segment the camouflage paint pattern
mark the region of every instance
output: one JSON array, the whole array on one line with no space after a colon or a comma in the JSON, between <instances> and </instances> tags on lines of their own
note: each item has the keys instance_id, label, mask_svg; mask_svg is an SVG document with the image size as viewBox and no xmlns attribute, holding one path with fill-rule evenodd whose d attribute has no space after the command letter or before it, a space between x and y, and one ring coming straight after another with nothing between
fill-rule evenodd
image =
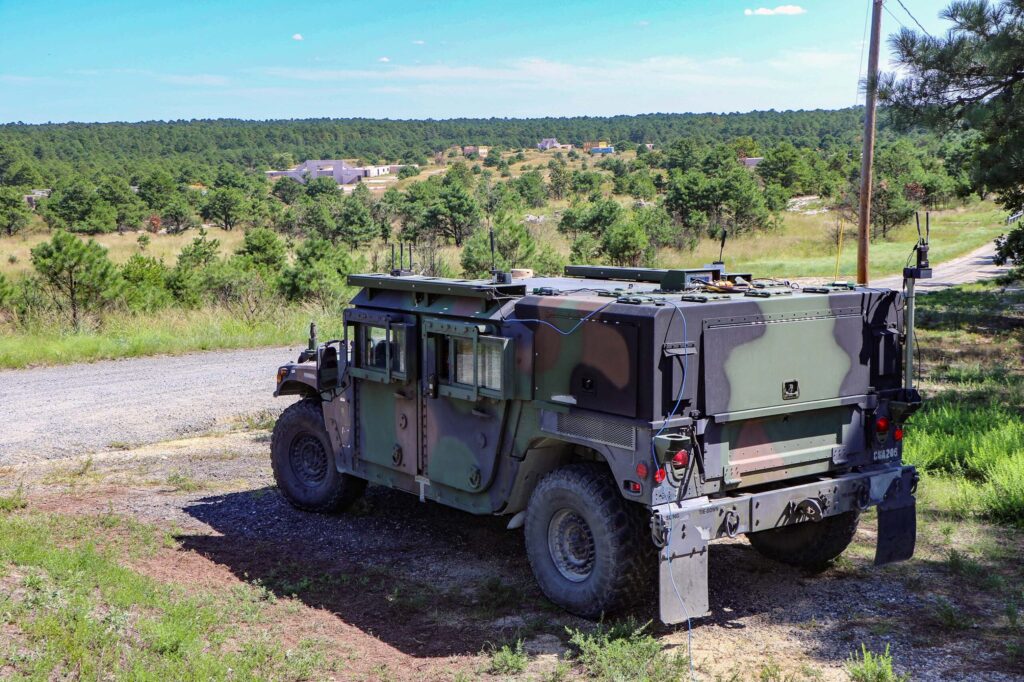
<instances>
[{"instance_id":1,"label":"camouflage paint pattern","mask_svg":"<svg viewBox=\"0 0 1024 682\"><path fill-rule=\"evenodd\" d=\"M872 465L881 455L887 465L899 462L901 445L889 433L879 440L870 427L900 390L902 299L896 291L838 287L812 293L772 286L751 294L700 295L657 292L657 285L561 278L517 281L511 284L382 275L355 276L352 283L363 286L346 318L353 328L367 320L406 325L411 371L384 382L354 373L344 386L321 391L340 470L475 513L509 513L521 510L541 475L575 458L606 460L627 498L649 505L679 497L680 476L670 476L658 486L652 478L651 438L660 431L691 434L702 471L691 479L684 496L708 495L778 481ZM502 392L456 384L442 355L447 352L449 322L455 336L478 340L487 337L509 339ZM313 386L306 365L282 385L284 394ZM636 474L640 462L649 466L646 478ZM630 481L641 484L639 493L629 493Z\"/></svg>"}]
</instances>

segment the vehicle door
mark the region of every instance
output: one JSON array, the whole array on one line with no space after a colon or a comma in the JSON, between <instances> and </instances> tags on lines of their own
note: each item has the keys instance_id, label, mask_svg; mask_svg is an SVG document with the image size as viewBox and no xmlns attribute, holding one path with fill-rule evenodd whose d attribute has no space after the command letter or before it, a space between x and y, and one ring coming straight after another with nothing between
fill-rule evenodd
<instances>
[{"instance_id":1,"label":"vehicle door","mask_svg":"<svg viewBox=\"0 0 1024 682\"><path fill-rule=\"evenodd\" d=\"M420 397L416 381L416 317L398 314L350 308L346 313L346 344L352 350L348 374L352 381L355 432L353 436L355 460L416 476L418 458Z\"/></svg>"},{"instance_id":2,"label":"vehicle door","mask_svg":"<svg viewBox=\"0 0 1024 682\"><path fill-rule=\"evenodd\" d=\"M420 473L434 483L472 493L481 492L489 488L495 474L503 429L513 391L513 339L498 336L489 324L425 318L421 328L422 347L424 411Z\"/></svg>"}]
</instances>

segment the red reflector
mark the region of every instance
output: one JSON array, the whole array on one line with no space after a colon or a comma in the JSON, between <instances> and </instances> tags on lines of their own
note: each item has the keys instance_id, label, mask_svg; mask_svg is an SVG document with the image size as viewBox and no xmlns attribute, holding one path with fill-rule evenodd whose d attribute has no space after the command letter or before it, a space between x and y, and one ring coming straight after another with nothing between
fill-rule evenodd
<instances>
[{"instance_id":1,"label":"red reflector","mask_svg":"<svg viewBox=\"0 0 1024 682\"><path fill-rule=\"evenodd\" d=\"M654 478L655 482L660 483L665 480L666 476L666 471L662 468L658 468L654 474Z\"/></svg>"},{"instance_id":2,"label":"red reflector","mask_svg":"<svg viewBox=\"0 0 1024 682\"><path fill-rule=\"evenodd\" d=\"M636 468L636 472L639 477L643 479L647 478L648 472L648 466L642 462L637 464Z\"/></svg>"},{"instance_id":3,"label":"red reflector","mask_svg":"<svg viewBox=\"0 0 1024 682\"><path fill-rule=\"evenodd\" d=\"M629 492L636 493L641 492L641 483L634 481L626 481L626 486Z\"/></svg>"},{"instance_id":4,"label":"red reflector","mask_svg":"<svg viewBox=\"0 0 1024 682\"><path fill-rule=\"evenodd\" d=\"M897 427L894 432L894 437L896 441L902 441L904 434L903 429L899 427Z\"/></svg>"},{"instance_id":5,"label":"red reflector","mask_svg":"<svg viewBox=\"0 0 1024 682\"><path fill-rule=\"evenodd\" d=\"M673 466L681 468L687 466L688 462L688 454L685 450L681 450L674 455L672 459Z\"/></svg>"},{"instance_id":6,"label":"red reflector","mask_svg":"<svg viewBox=\"0 0 1024 682\"><path fill-rule=\"evenodd\" d=\"M890 427L890 422L888 418L884 416L876 418L876 429L878 433L884 433L888 431Z\"/></svg>"}]
</instances>

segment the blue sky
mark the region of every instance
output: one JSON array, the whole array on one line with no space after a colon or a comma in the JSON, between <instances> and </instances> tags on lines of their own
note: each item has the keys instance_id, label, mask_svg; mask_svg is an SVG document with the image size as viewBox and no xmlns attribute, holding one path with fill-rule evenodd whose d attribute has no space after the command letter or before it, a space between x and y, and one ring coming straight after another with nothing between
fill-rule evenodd
<instances>
[{"instance_id":1,"label":"blue sky","mask_svg":"<svg viewBox=\"0 0 1024 682\"><path fill-rule=\"evenodd\" d=\"M857 81L861 66L867 0L804 0L791 5L740 0L649 0L629 2L597 0L426 1L286 2L279 0L50 1L0 0L0 122L121 121L233 117L252 119L326 117L432 118L509 116L523 117L846 107L858 102ZM937 16L945 1L902 0L908 9L932 32L944 30ZM895 0L889 0L882 27L885 35L913 22Z\"/></svg>"}]
</instances>

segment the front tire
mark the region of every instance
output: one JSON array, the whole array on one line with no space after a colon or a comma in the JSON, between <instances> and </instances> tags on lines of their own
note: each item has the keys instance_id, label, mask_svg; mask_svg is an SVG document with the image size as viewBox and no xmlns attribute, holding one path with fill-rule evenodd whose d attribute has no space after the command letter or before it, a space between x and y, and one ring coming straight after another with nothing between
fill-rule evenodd
<instances>
[{"instance_id":1,"label":"front tire","mask_svg":"<svg viewBox=\"0 0 1024 682\"><path fill-rule=\"evenodd\" d=\"M543 478L533 492L528 505L525 526L525 545L532 570L539 586L549 600L573 614L593 619L618 610L636 601L650 583L655 550L649 534L646 511L641 505L624 500L604 465L580 462L558 469Z\"/></svg>"},{"instance_id":2,"label":"front tire","mask_svg":"<svg viewBox=\"0 0 1024 682\"><path fill-rule=\"evenodd\" d=\"M271 443L271 463L276 483L284 496L292 506L305 511L325 513L344 510L362 496L366 487L366 481L337 471L329 438L325 426L320 401L305 398L288 407L279 417L274 428Z\"/></svg>"},{"instance_id":3,"label":"front tire","mask_svg":"<svg viewBox=\"0 0 1024 682\"><path fill-rule=\"evenodd\" d=\"M810 521L747 534L750 543L761 554L773 560L795 566L817 569L823 568L842 553L853 540L859 523L859 511L850 511L816 521Z\"/></svg>"}]
</instances>

